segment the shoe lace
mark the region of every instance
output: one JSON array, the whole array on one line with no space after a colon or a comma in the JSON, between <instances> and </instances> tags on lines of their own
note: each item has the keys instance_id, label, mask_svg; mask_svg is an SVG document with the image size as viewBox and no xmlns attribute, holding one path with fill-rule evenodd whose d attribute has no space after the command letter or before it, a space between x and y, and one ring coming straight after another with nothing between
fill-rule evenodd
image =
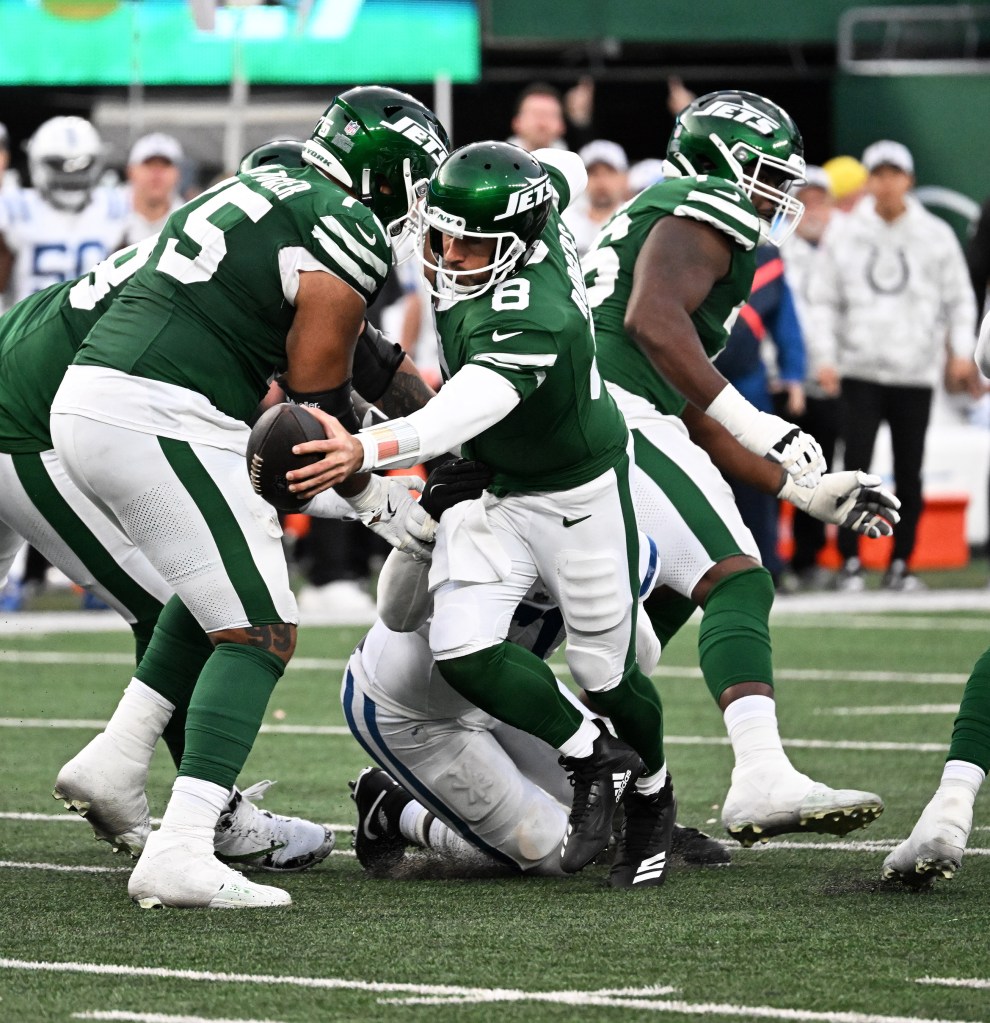
<instances>
[{"instance_id":1,"label":"shoe lace","mask_svg":"<svg viewBox=\"0 0 990 1023\"><path fill-rule=\"evenodd\" d=\"M650 796L645 796L632 792L625 800L626 814L623 830L624 845L627 853L633 860L642 858L642 853L648 849L662 829L662 823L664 803L661 799L661 793Z\"/></svg>"},{"instance_id":2,"label":"shoe lace","mask_svg":"<svg viewBox=\"0 0 990 1023\"><path fill-rule=\"evenodd\" d=\"M559 762L569 776L569 782L574 790L570 819L575 824L584 820L600 799L600 794L595 783L599 780L599 769L592 763L593 757L579 758L568 758L560 757Z\"/></svg>"},{"instance_id":3,"label":"shoe lace","mask_svg":"<svg viewBox=\"0 0 990 1023\"><path fill-rule=\"evenodd\" d=\"M257 782L245 789L241 790L241 795L250 802L258 802L263 800L266 794L271 787L277 783L273 780L262 780Z\"/></svg>"}]
</instances>

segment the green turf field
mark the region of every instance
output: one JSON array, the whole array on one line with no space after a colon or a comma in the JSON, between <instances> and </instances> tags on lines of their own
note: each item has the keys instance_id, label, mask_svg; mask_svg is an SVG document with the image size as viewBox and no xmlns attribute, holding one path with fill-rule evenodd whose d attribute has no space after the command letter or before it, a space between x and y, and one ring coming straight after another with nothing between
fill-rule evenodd
<instances>
[{"instance_id":1,"label":"green turf field","mask_svg":"<svg viewBox=\"0 0 990 1023\"><path fill-rule=\"evenodd\" d=\"M664 888L621 893L604 888L605 867L592 867L568 880L472 879L369 880L349 851L353 816L346 783L367 761L345 730L337 696L342 665L360 629L303 628L296 661L272 697L267 723L241 780L279 779L263 806L335 824L339 851L312 872L276 879L295 900L289 909L251 912L140 911L126 898L126 865L49 795L57 769L98 730L129 676L127 633L0 634L3 703L0 716L0 1020L11 1021L90 1019L260 1021L540 1021L777 1019L862 1023L897 1020L990 1020L990 968L986 953L990 905L990 825L986 792L979 799L970 852L958 877L919 894L879 883L884 851L907 833L936 785L956 706L970 666L987 645L986 614L972 612L842 615L833 610L775 619L780 727L796 766L833 785L876 789L887 800L887 812L868 829L837 840L806 835L735 853L731 868L673 871ZM695 629L690 626L666 652L656 678L665 699L669 760L679 796L681 822L720 833L717 821L731 763L722 723L695 668ZM172 776L163 749L154 763L150 791L153 813L161 813ZM923 983L925 979L969 980L970 986Z\"/></svg>"}]
</instances>

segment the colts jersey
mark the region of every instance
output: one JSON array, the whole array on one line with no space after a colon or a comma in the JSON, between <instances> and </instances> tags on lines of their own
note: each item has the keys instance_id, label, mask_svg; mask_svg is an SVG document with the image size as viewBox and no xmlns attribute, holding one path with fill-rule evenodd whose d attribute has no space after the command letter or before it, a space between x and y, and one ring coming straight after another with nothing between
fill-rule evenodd
<instances>
[{"instance_id":1,"label":"colts jersey","mask_svg":"<svg viewBox=\"0 0 990 1023\"><path fill-rule=\"evenodd\" d=\"M749 295L755 270L755 251L759 241L759 219L753 204L736 184L717 177L703 176L668 180L652 185L615 212L599 233L595 244L582 261L595 328L600 369L604 379L648 400L663 414L681 414L687 401L662 377L624 329L624 318L632 287L636 259L655 223L666 216L686 217L708 225L725 234L732 241L730 271L717 282L691 318L707 355L713 359L724 347L733 324Z\"/></svg>"},{"instance_id":2,"label":"colts jersey","mask_svg":"<svg viewBox=\"0 0 990 1023\"><path fill-rule=\"evenodd\" d=\"M126 197L120 189L101 187L94 190L90 202L79 212L60 211L48 203L36 189L29 188L0 193L0 232L14 256L14 266L6 297L10 305L55 283L70 281L86 273L95 265L119 248L129 213Z\"/></svg>"},{"instance_id":3,"label":"colts jersey","mask_svg":"<svg viewBox=\"0 0 990 1023\"><path fill-rule=\"evenodd\" d=\"M154 238L115 254L75 281L53 285L21 301L0 318L0 452L10 454L40 452L52 449L49 421L50 406L66 370L89 331L104 313L126 282L146 261L154 245Z\"/></svg>"},{"instance_id":4,"label":"colts jersey","mask_svg":"<svg viewBox=\"0 0 990 1023\"><path fill-rule=\"evenodd\" d=\"M264 167L227 179L172 214L148 259L87 337L74 362L106 367L140 378L178 386L204 395L218 411L246 423L268 387L269 378L287 367L286 339L292 324L300 271L325 271L343 280L370 305L384 283L391 268L391 248L382 226L373 212L313 168Z\"/></svg>"},{"instance_id":5,"label":"colts jersey","mask_svg":"<svg viewBox=\"0 0 990 1023\"><path fill-rule=\"evenodd\" d=\"M492 467L495 473L491 491L500 497L511 492L544 492L570 489L595 479L622 459L627 440L625 422L601 381L595 361L595 342L574 239L554 209L539 243L525 266L480 297L436 307L436 321L442 344L442 368L447 378L471 362L506 377L523 399L505 418L464 445L466 457L478 459Z\"/></svg>"}]
</instances>

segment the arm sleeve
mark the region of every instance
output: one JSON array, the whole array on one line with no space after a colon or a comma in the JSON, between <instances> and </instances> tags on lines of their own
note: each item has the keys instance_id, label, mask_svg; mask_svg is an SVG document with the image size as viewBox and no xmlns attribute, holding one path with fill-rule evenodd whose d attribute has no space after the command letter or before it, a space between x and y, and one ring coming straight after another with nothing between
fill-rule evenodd
<instances>
[{"instance_id":1,"label":"arm sleeve","mask_svg":"<svg viewBox=\"0 0 990 1023\"><path fill-rule=\"evenodd\" d=\"M588 178L583 162L577 154L566 150L548 148L534 151L531 155L546 168L558 197L557 208L560 213L574 202L586 189Z\"/></svg>"},{"instance_id":2,"label":"arm sleeve","mask_svg":"<svg viewBox=\"0 0 990 1023\"><path fill-rule=\"evenodd\" d=\"M362 469L408 467L457 447L503 419L521 400L520 394L509 380L497 373L477 365L469 364L460 369L423 408L402 419L396 419L362 431L356 435L366 451Z\"/></svg>"}]
</instances>

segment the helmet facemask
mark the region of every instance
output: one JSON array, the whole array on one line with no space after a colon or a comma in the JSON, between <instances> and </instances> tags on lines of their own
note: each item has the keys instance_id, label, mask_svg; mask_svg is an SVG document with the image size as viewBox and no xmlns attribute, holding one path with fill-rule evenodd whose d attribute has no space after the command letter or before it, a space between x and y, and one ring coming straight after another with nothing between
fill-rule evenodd
<instances>
[{"instance_id":1,"label":"helmet facemask","mask_svg":"<svg viewBox=\"0 0 990 1023\"><path fill-rule=\"evenodd\" d=\"M418 213L417 249L425 269L432 272L436 278L431 286L427 276L426 284L428 292L439 300L452 303L478 297L508 278L519 266L530 250L519 236L512 231L492 233L467 230L463 218L450 215L438 207L424 206ZM458 270L444 266L442 237L446 234L459 239L493 239L495 243L490 263L481 267L467 270ZM486 278L480 281L472 280L486 274Z\"/></svg>"}]
</instances>

